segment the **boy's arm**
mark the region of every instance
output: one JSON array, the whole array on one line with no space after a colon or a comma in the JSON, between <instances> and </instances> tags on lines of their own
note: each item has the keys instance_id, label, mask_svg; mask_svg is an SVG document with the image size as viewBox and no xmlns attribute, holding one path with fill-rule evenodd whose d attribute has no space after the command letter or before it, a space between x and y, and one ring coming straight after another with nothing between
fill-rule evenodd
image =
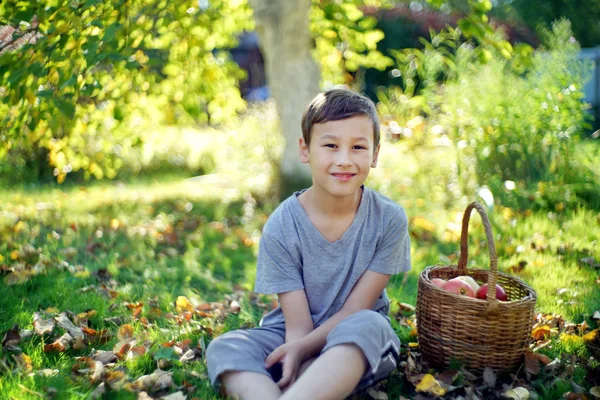
<instances>
[{"instance_id":1,"label":"boy's arm","mask_svg":"<svg viewBox=\"0 0 600 400\"><path fill-rule=\"evenodd\" d=\"M390 275L367 270L362 275L353 288L349 296L341 309L324 323L305 336L292 343L287 343L281 346L271 353L265 361L268 368L277 362L285 356L289 350L289 346L293 346L295 351L299 351L302 359L307 359L318 355L325 345L327 336L334 327L346 317L361 310L368 309L372 309L390 279Z\"/></svg>"},{"instance_id":2,"label":"boy's arm","mask_svg":"<svg viewBox=\"0 0 600 400\"><path fill-rule=\"evenodd\" d=\"M313 331L314 327L305 291L303 290L297 290L278 294L279 301L284 315L286 330L286 343L295 340L302 338Z\"/></svg>"}]
</instances>

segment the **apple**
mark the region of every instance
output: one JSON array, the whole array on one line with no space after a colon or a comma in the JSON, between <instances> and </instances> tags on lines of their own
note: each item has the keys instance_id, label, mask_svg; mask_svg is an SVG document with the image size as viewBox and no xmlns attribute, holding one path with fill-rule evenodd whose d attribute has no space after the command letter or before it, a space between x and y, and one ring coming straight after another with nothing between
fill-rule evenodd
<instances>
[{"instance_id":1,"label":"apple","mask_svg":"<svg viewBox=\"0 0 600 400\"><path fill-rule=\"evenodd\" d=\"M501 301L508 301L507 296L505 291L500 285L496 284L496 299L500 300ZM487 298L488 286L487 284L483 284L479 289L477 292L476 297L480 299L485 299Z\"/></svg>"},{"instance_id":2,"label":"apple","mask_svg":"<svg viewBox=\"0 0 600 400\"><path fill-rule=\"evenodd\" d=\"M480 285L470 276L464 275L466 276L459 276L456 278L464 281L470 285L473 290L474 294L475 292L476 294L480 287Z\"/></svg>"},{"instance_id":3,"label":"apple","mask_svg":"<svg viewBox=\"0 0 600 400\"><path fill-rule=\"evenodd\" d=\"M457 278L455 278L448 281L444 284L443 288L453 293L454 293L470 297L475 297L475 293L470 285L464 281Z\"/></svg>"},{"instance_id":4,"label":"apple","mask_svg":"<svg viewBox=\"0 0 600 400\"><path fill-rule=\"evenodd\" d=\"M431 281L435 286L442 287L446 284L447 281L444 280L439 278L433 278Z\"/></svg>"}]
</instances>

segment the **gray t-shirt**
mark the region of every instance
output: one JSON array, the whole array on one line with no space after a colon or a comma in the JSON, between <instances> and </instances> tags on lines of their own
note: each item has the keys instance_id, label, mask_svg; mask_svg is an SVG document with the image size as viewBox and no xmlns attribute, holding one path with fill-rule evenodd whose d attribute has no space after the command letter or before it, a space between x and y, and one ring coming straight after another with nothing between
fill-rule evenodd
<instances>
[{"instance_id":1,"label":"gray t-shirt","mask_svg":"<svg viewBox=\"0 0 600 400\"><path fill-rule=\"evenodd\" d=\"M256 293L272 294L305 289L315 329L342 308L356 282L367 269L384 274L394 274L410 270L410 239L408 233L408 221L404 210L401 206L377 192L364 187L362 198L352 224L338 241L328 242L312 223L298 199L302 192L297 192L279 205L265 224L259 247L255 288ZM261 327L285 322L282 311L279 307L262 318ZM389 309L389 301L385 289L373 309L387 316Z\"/></svg>"}]
</instances>

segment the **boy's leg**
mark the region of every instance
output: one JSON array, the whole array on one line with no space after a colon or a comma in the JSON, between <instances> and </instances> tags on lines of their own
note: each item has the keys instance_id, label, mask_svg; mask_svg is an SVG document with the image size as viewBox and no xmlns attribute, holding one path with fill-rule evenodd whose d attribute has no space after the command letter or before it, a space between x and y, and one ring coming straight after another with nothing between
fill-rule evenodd
<instances>
[{"instance_id":1,"label":"boy's leg","mask_svg":"<svg viewBox=\"0 0 600 400\"><path fill-rule=\"evenodd\" d=\"M385 378L396 368L400 343L388 320L378 313L370 310L363 310L344 319L329 333L326 345L317 359L283 396L283 398L343 398L354 391L364 389ZM318 390L307 394L305 390Z\"/></svg>"},{"instance_id":2,"label":"boy's leg","mask_svg":"<svg viewBox=\"0 0 600 400\"><path fill-rule=\"evenodd\" d=\"M275 382L269 377L261 373L242 371L229 371L221 374L221 381L227 396L232 397L236 395L245 400L265 400L276 399L281 396L281 391Z\"/></svg>"},{"instance_id":3,"label":"boy's leg","mask_svg":"<svg viewBox=\"0 0 600 400\"><path fill-rule=\"evenodd\" d=\"M215 338L209 345L205 355L209 377L212 384L218 387L221 382L221 387L229 396L236 395L244 399L262 398L267 399L279 397L281 393L271 375L272 372L265 369L264 362L266 356L285 341L285 329L283 325L232 331Z\"/></svg>"},{"instance_id":4,"label":"boy's leg","mask_svg":"<svg viewBox=\"0 0 600 400\"><path fill-rule=\"evenodd\" d=\"M306 371L284 394L280 399L343 399L353 392L367 368L368 363L362 351L358 346L351 344L342 344L332 348L318 357Z\"/></svg>"}]
</instances>

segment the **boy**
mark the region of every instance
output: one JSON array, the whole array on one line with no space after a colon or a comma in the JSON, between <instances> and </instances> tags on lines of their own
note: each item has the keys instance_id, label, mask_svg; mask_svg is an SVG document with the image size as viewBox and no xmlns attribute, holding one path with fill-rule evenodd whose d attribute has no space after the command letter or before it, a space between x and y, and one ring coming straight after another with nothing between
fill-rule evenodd
<instances>
[{"instance_id":1,"label":"boy","mask_svg":"<svg viewBox=\"0 0 600 400\"><path fill-rule=\"evenodd\" d=\"M301 162L309 164L313 182L311 187L294 194L278 206L265 225L259 248L255 292L268 294L277 293L280 306L262 318L259 328L230 332L212 341L206 355L211 383L216 384L219 379L228 395L236 394L244 399L341 399L382 379L395 369L400 345L388 318L389 300L384 289L391 275L410 269L410 248L406 214L400 206L378 193L363 186L371 167L376 167L379 150L379 123L374 103L366 97L348 90L334 89L316 96L306 109L302 119L303 136L299 141ZM281 378L274 371L277 366L281 367Z\"/></svg>"}]
</instances>

